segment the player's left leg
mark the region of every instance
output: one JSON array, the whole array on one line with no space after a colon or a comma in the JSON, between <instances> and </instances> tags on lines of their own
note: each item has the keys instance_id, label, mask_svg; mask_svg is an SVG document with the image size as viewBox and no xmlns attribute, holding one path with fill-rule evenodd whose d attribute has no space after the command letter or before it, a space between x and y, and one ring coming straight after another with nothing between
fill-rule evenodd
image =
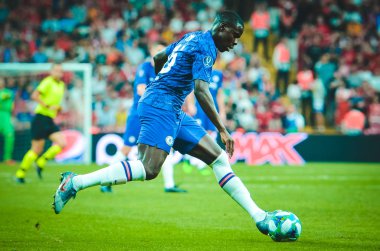
<instances>
[{"instance_id":1,"label":"player's left leg","mask_svg":"<svg viewBox=\"0 0 380 251\"><path fill-rule=\"evenodd\" d=\"M251 197L249 192L240 179L236 176L231 168L226 152L222 150L218 144L206 133L204 129L199 126L192 117L188 117L183 120L178 136L174 145L174 149L178 149L182 154L187 153L203 161L211 167L222 189L234 199L242 208L246 210L256 223L263 221L266 217L266 212L258 207Z\"/></svg>"},{"instance_id":2,"label":"player's left leg","mask_svg":"<svg viewBox=\"0 0 380 251\"><path fill-rule=\"evenodd\" d=\"M37 159L36 163L37 165L37 172L39 177L42 178L42 171L45 167L47 161L54 159L55 156L62 151L62 150L66 145L66 141L62 132L58 131L54 132L55 133L50 134L49 138L53 143L53 145L47 149L45 153Z\"/></svg>"}]
</instances>

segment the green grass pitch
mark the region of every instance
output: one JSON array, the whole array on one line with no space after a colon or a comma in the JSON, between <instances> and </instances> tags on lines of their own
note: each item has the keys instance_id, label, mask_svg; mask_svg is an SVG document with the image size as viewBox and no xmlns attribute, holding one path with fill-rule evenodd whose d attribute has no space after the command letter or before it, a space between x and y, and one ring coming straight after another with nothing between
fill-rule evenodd
<instances>
[{"instance_id":1,"label":"green grass pitch","mask_svg":"<svg viewBox=\"0 0 380 251\"><path fill-rule=\"evenodd\" d=\"M380 250L380 164L329 163L321 164L310 163L302 167L274 167L270 166L250 167L243 164L235 165L234 170L247 186L258 205L267 210L283 209L291 211L298 215L303 224L302 235L296 243L277 243L259 233L250 217L220 189L213 175L209 176L202 176L195 170L190 174L185 174L180 165L176 167L176 182L189 191L185 194L167 194L163 192L162 178L147 182L134 182L125 185L115 186L112 194L102 194L97 186L80 192L75 200L69 202L60 215L55 215L51 207L53 193L58 185L59 174L63 171L71 170L81 174L99 168L95 166L72 166L50 165L45 172L43 181L39 181L33 169L29 171L26 185L15 184L13 177L16 167L0 165L0 250L269 250Z\"/></svg>"}]
</instances>

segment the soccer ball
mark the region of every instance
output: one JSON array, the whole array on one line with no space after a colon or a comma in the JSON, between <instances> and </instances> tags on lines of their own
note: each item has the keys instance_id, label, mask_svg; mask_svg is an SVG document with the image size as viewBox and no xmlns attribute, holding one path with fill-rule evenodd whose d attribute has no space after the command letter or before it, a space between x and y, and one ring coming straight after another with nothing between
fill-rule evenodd
<instances>
[{"instance_id":1,"label":"soccer ball","mask_svg":"<svg viewBox=\"0 0 380 251\"><path fill-rule=\"evenodd\" d=\"M268 235L275 241L281 242L292 241L296 241L300 235L302 228L301 223L298 217L294 214L288 211L276 210L273 216L269 221L269 231Z\"/></svg>"}]
</instances>

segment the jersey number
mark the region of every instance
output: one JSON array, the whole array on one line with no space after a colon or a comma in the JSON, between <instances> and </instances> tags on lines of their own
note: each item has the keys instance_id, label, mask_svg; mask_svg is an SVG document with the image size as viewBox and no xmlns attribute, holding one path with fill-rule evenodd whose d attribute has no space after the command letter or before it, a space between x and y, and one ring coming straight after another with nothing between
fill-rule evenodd
<instances>
[{"instance_id":1,"label":"jersey number","mask_svg":"<svg viewBox=\"0 0 380 251\"><path fill-rule=\"evenodd\" d=\"M164 66L161 70L160 73L165 73L169 72L173 65L174 65L178 54L177 55L177 51L182 50L186 47L186 42L185 44L179 45L176 46L170 55L168 59L168 60ZM184 40L187 42L188 42L194 38L195 37L193 34L191 35Z\"/></svg>"}]
</instances>

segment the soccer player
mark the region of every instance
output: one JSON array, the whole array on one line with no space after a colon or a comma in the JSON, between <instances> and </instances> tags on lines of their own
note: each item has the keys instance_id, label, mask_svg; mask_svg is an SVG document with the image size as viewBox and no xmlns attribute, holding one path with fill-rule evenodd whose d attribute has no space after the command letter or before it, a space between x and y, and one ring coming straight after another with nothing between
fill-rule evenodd
<instances>
[{"instance_id":1,"label":"soccer player","mask_svg":"<svg viewBox=\"0 0 380 251\"><path fill-rule=\"evenodd\" d=\"M123 136L124 144L117 154L116 159L120 160L124 160L127 158L134 161L135 157L134 151L130 151L137 146L137 141L141 127L137 111L138 104L140 97L144 94L146 87L156 76L154 65L153 56L166 47L161 41L153 44L150 48L151 59L146 61L137 67L133 90L134 92L134 101L129 113L126 124L126 129ZM176 162L179 162L178 156L174 157L174 153L171 153L164 163L162 169L163 169L164 189L165 192L172 192L176 193L187 192L186 190L180 188L175 185L173 169ZM101 186L101 192L112 192L111 186Z\"/></svg>"},{"instance_id":2,"label":"soccer player","mask_svg":"<svg viewBox=\"0 0 380 251\"><path fill-rule=\"evenodd\" d=\"M14 101L14 96L13 92L5 87L5 83L3 78L0 78L0 122L1 120L0 127L0 133L4 138L4 146L3 161L8 165L12 165L15 163L12 157L13 150L14 146L14 130L12 122L12 113Z\"/></svg>"},{"instance_id":3,"label":"soccer player","mask_svg":"<svg viewBox=\"0 0 380 251\"><path fill-rule=\"evenodd\" d=\"M178 41L170 45L163 51L154 56L155 71L158 75L147 87L145 92L139 102L138 110L141 126L138 142L139 159L134 161L123 161L91 173L80 175L70 172L62 173L62 180L54 196L53 208L57 214L61 212L65 204L81 190L100 184L121 184L133 181L151 180L157 177L164 162L172 147L183 154L187 153L203 161L211 167L221 188L249 213L262 233L268 234L268 223L273 214L260 209L252 199L249 192L242 182L234 173L229 163L228 157L233 155L234 149L234 141L223 124L216 110L209 90L209 86L212 70L217 54L217 49L221 52L227 51L233 48L242 34L244 25L243 21L235 12L224 11L217 14L212 26L211 30L205 32L199 31L186 34ZM196 97L202 108L218 130L222 141L226 146L227 153L221 149L218 145L196 121L181 110L186 96L194 90Z\"/></svg>"},{"instance_id":4,"label":"soccer player","mask_svg":"<svg viewBox=\"0 0 380 251\"><path fill-rule=\"evenodd\" d=\"M42 172L48 160L52 159L64 148L66 143L63 135L60 131L58 126L53 121L60 109L60 105L64 95L65 85L62 80L63 74L63 70L61 64L54 64L51 69L50 75L43 79L36 89L32 94L32 99L38 103L37 107L35 109L35 116L31 124L31 135L32 137L31 148L24 156L19 168L16 173L17 182L24 183L27 170L32 166L35 161L39 178L42 178ZM42 153L46 139L50 139L53 143L51 147L43 154Z\"/></svg>"}]
</instances>

